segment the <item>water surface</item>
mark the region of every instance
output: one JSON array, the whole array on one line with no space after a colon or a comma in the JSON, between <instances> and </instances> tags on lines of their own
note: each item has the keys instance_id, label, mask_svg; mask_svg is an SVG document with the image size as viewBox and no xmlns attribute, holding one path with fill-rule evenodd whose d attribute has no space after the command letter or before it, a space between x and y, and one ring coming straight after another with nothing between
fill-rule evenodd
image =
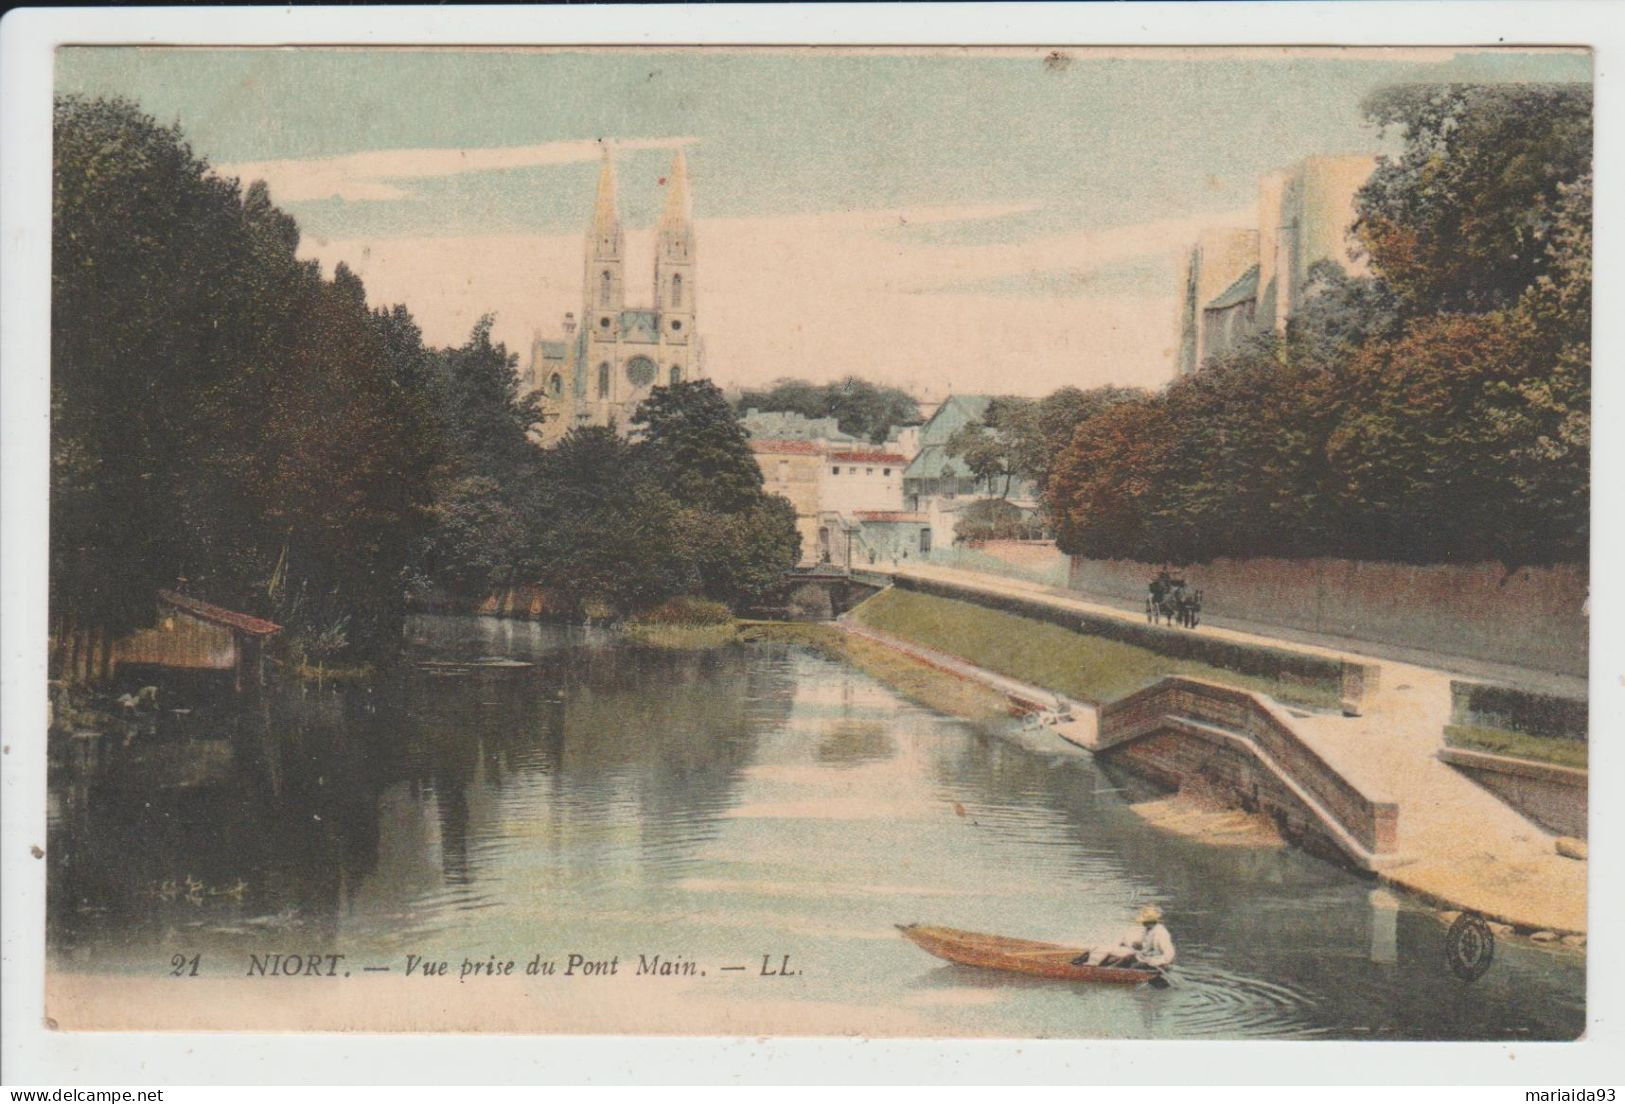
<instances>
[{"instance_id":1,"label":"water surface","mask_svg":"<svg viewBox=\"0 0 1625 1104\"><path fill-rule=\"evenodd\" d=\"M1127 806L1150 793L1046 733L990 732L912 704L861 672L791 645L761 644L692 654L635 648L607 634L496 619L420 618L411 625L414 664L374 690L283 692L238 715L202 710L186 734L57 754L51 786L49 936L56 969L151 976L182 946L223 975L266 948L346 954L348 962L400 965L405 957L616 958L629 971L640 954L696 964L683 999L750 1009L818 1009L818 1029L981 1035L1194 1038L1574 1038L1583 1028L1584 957L1503 940L1490 973L1468 986L1444 968L1442 924L1423 907L1373 903L1374 883L1287 848L1217 848L1151 828ZM940 962L898 937L894 924L915 921L1075 943L1115 935L1145 902L1161 903L1179 949L1181 986L1165 991L1074 985L980 971ZM458 666L483 657L510 657L531 666ZM658 1029L686 1031L677 999ZM762 961L790 976L762 978Z\"/></svg>"}]
</instances>

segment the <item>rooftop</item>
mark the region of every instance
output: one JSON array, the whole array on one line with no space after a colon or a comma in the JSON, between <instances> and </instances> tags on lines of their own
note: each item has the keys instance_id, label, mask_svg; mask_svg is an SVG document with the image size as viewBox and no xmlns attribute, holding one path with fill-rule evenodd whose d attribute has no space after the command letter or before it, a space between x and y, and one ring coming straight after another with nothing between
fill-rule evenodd
<instances>
[{"instance_id":1,"label":"rooftop","mask_svg":"<svg viewBox=\"0 0 1625 1104\"><path fill-rule=\"evenodd\" d=\"M830 459L845 462L884 463L901 466L908 463L907 458L901 454L875 451L850 450L830 453Z\"/></svg>"},{"instance_id":2,"label":"rooftop","mask_svg":"<svg viewBox=\"0 0 1625 1104\"><path fill-rule=\"evenodd\" d=\"M1233 283L1215 298L1204 306L1203 310L1221 310L1257 299L1260 265L1254 264Z\"/></svg>"},{"instance_id":3,"label":"rooftop","mask_svg":"<svg viewBox=\"0 0 1625 1104\"><path fill-rule=\"evenodd\" d=\"M269 621L246 614L226 609L173 591L163 590L158 593L159 600L164 603L204 621L224 626L250 635L267 636L281 631L282 627Z\"/></svg>"},{"instance_id":4,"label":"rooftop","mask_svg":"<svg viewBox=\"0 0 1625 1104\"><path fill-rule=\"evenodd\" d=\"M824 454L824 445L818 441L790 439L770 439L754 438L749 442L753 451L761 453L816 456Z\"/></svg>"}]
</instances>

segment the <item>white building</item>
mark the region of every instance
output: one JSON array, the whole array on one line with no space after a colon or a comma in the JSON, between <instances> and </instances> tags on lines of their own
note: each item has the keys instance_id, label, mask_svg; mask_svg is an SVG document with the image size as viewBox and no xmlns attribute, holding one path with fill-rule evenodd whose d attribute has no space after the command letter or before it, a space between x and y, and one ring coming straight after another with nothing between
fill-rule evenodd
<instances>
[{"instance_id":1,"label":"white building","mask_svg":"<svg viewBox=\"0 0 1625 1104\"><path fill-rule=\"evenodd\" d=\"M909 461L900 453L861 448L844 450L832 449L827 453L820 480L820 504L822 509L850 515L860 511L895 511L903 509L902 475Z\"/></svg>"}]
</instances>

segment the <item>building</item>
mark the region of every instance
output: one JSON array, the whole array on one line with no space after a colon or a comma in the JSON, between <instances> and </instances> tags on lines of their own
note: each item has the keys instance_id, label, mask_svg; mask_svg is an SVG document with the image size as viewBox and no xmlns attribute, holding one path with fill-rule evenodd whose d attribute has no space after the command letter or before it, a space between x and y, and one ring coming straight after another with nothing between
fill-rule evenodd
<instances>
[{"instance_id":1,"label":"building","mask_svg":"<svg viewBox=\"0 0 1625 1104\"><path fill-rule=\"evenodd\" d=\"M902 478L908 462L904 455L870 448L828 450L821 472L821 508L851 515L859 511L896 511L903 505Z\"/></svg>"},{"instance_id":2,"label":"building","mask_svg":"<svg viewBox=\"0 0 1625 1104\"><path fill-rule=\"evenodd\" d=\"M222 608L195 598L166 590L157 594L156 626L135 631L115 643L111 660L114 668L161 669L169 671L216 672L230 677L236 689L263 684L264 647L269 638L282 630L279 625L250 615Z\"/></svg>"},{"instance_id":3,"label":"building","mask_svg":"<svg viewBox=\"0 0 1625 1104\"><path fill-rule=\"evenodd\" d=\"M1202 364L1210 354L1205 344L1203 331L1204 307L1220 298L1251 270L1256 273L1258 245L1257 230L1212 229L1202 233L1187 256L1182 303L1179 355L1181 366Z\"/></svg>"},{"instance_id":4,"label":"building","mask_svg":"<svg viewBox=\"0 0 1625 1104\"><path fill-rule=\"evenodd\" d=\"M867 564L891 564L928 559L933 546L933 533L927 515L905 511L864 511L855 512L854 518L860 527L861 544L854 552L855 563L848 565L861 568Z\"/></svg>"},{"instance_id":5,"label":"building","mask_svg":"<svg viewBox=\"0 0 1625 1104\"><path fill-rule=\"evenodd\" d=\"M614 166L605 146L591 225L586 238L582 314L566 314L559 338L534 337L526 384L541 396L544 421L539 436L548 445L577 426L613 426L626 433L633 413L655 386L704 377L702 349L697 327L697 254L685 160L680 150L674 155L664 210L657 227L651 304L633 307L627 300L624 235L617 208Z\"/></svg>"},{"instance_id":6,"label":"building","mask_svg":"<svg viewBox=\"0 0 1625 1104\"><path fill-rule=\"evenodd\" d=\"M1357 254L1349 232L1356 215L1356 194L1374 171L1376 158L1363 155L1310 157L1260 180L1256 230L1218 230L1204 233L1188 255L1181 296L1180 331L1176 367L1180 373L1192 372L1208 360L1235 350L1247 337L1266 332L1282 332L1307 295L1310 269L1320 261L1333 261L1354 275L1365 272L1364 259Z\"/></svg>"},{"instance_id":7,"label":"building","mask_svg":"<svg viewBox=\"0 0 1625 1104\"><path fill-rule=\"evenodd\" d=\"M797 529L802 538L802 563L863 564L881 554L868 538L864 515L897 515L902 505L902 477L909 460L901 453L866 445L839 430L833 418L808 419L800 415L751 410L742 420L752 434L751 446L762 474L766 492L785 496L795 508ZM888 549L893 542L888 532L884 543Z\"/></svg>"},{"instance_id":8,"label":"building","mask_svg":"<svg viewBox=\"0 0 1625 1104\"><path fill-rule=\"evenodd\" d=\"M889 430L885 443L885 450L898 453L912 461L919 451L919 439L922 425L907 425L905 426L894 426Z\"/></svg>"},{"instance_id":9,"label":"building","mask_svg":"<svg viewBox=\"0 0 1625 1104\"><path fill-rule=\"evenodd\" d=\"M762 411L751 407L740 419L747 433L754 439L817 441L833 445L859 445L859 438L839 430L837 418L831 416L811 418L799 413L782 411Z\"/></svg>"},{"instance_id":10,"label":"building","mask_svg":"<svg viewBox=\"0 0 1625 1104\"><path fill-rule=\"evenodd\" d=\"M983 422L992 398L984 395L950 395L936 407L929 419L919 430L917 451L904 473L903 495L905 508L911 511L923 510L928 499L941 495L980 494L988 490L984 482L977 480L961 458L948 454L947 447L952 436L963 427Z\"/></svg>"},{"instance_id":11,"label":"building","mask_svg":"<svg viewBox=\"0 0 1625 1104\"><path fill-rule=\"evenodd\" d=\"M949 453L948 446L954 434L966 426L982 424L993 398L985 395L950 395L940 404L918 434L918 450L903 474L903 510L923 516L932 531L932 545L946 549L954 543L959 511L974 501L991 498L1004 498L1027 510L1036 510L1036 488L1029 480L981 479L974 475L961 457Z\"/></svg>"},{"instance_id":12,"label":"building","mask_svg":"<svg viewBox=\"0 0 1625 1104\"><path fill-rule=\"evenodd\" d=\"M765 493L786 497L795 508L797 530L801 537L801 560L805 563L816 562L819 545L820 496L826 459L826 446L821 442L802 439L753 439L751 447L763 476Z\"/></svg>"}]
</instances>

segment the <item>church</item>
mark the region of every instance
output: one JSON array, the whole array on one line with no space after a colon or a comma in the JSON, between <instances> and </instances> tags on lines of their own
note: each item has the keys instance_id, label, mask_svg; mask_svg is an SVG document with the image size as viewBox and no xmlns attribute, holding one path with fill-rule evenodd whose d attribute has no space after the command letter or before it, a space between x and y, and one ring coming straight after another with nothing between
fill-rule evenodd
<instances>
[{"instance_id":1,"label":"church","mask_svg":"<svg viewBox=\"0 0 1625 1104\"><path fill-rule=\"evenodd\" d=\"M544 420L540 430L541 443L550 446L574 427L611 426L628 433L632 415L654 387L704 377L700 340L696 330L696 252L685 160L681 150L676 152L668 180L666 202L656 232L652 304L629 307L626 296L625 241L617 206L614 166L605 146L591 225L586 238L582 312L579 325L573 312L565 315L561 339L534 337L526 383L541 396Z\"/></svg>"}]
</instances>

